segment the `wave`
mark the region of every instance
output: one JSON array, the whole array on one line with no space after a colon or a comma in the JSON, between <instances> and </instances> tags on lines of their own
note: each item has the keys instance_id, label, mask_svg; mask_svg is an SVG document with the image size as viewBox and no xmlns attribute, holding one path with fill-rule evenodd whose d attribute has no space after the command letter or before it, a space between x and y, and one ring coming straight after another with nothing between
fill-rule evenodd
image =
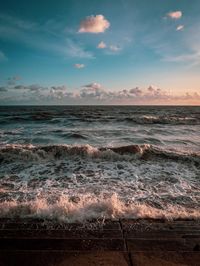
<instances>
[{"instance_id":1,"label":"wave","mask_svg":"<svg viewBox=\"0 0 200 266\"><path fill-rule=\"evenodd\" d=\"M12 144L2 144L0 147L0 162L6 161L5 162L13 160L31 160L52 159L50 158L59 159L63 159L68 156L81 156L88 157L110 159L108 160L117 159L123 160L132 159L151 160L164 159L168 159L186 161L191 161L199 165L200 163L200 153L183 152L176 150L169 150L156 146L148 144L138 145L133 145L114 147L95 147L88 144L84 145L69 145L65 144L61 145L36 146L29 144L30 145Z\"/></svg>"},{"instance_id":2,"label":"wave","mask_svg":"<svg viewBox=\"0 0 200 266\"><path fill-rule=\"evenodd\" d=\"M186 114L158 115L157 113L154 115L146 114L148 115L138 114L125 113L120 116L116 114L109 114L101 113L103 114L94 113L96 114L82 113L76 113L74 114L58 112L57 113L49 112L34 112L32 113L28 113L8 115L1 115L0 119L2 124L7 124L19 122L25 123L31 121L35 122L39 122L58 123L63 121L66 123L78 123L78 122L82 123L86 122L86 123L90 122L107 123L125 123L123 122L134 124L159 124L180 125L200 125L200 121L199 114L196 113L192 115Z\"/></svg>"},{"instance_id":3,"label":"wave","mask_svg":"<svg viewBox=\"0 0 200 266\"><path fill-rule=\"evenodd\" d=\"M169 220L176 219L200 219L200 213L199 209L187 208L180 206L171 205L169 204L163 209L156 208L144 203L134 203L128 204L122 200L115 194L108 197L96 197L93 195L86 195L86 194L79 197L62 196L55 203L49 204L46 199L37 199L33 201L22 202L16 201L8 201L0 203L0 218L38 218L71 222L83 222L96 219L109 219L128 218L135 219L142 218L165 219Z\"/></svg>"},{"instance_id":4,"label":"wave","mask_svg":"<svg viewBox=\"0 0 200 266\"><path fill-rule=\"evenodd\" d=\"M139 124L164 124L181 125L199 125L200 123L200 119L199 119L196 117L187 117L169 116L140 116L138 117L127 117L124 119L125 121L134 123Z\"/></svg>"},{"instance_id":5,"label":"wave","mask_svg":"<svg viewBox=\"0 0 200 266\"><path fill-rule=\"evenodd\" d=\"M39 145L4 144L0 146L0 190L1 194L0 205L0 217L9 218L41 218L71 222L78 221L86 221L95 219L142 218L165 219L200 219L200 211L198 202L199 184L200 154L167 149L147 144L111 147L96 147L89 145L51 145L45 146Z\"/></svg>"},{"instance_id":6,"label":"wave","mask_svg":"<svg viewBox=\"0 0 200 266\"><path fill-rule=\"evenodd\" d=\"M62 135L63 137L67 137L69 139L87 139L87 137L79 133L63 133Z\"/></svg>"}]
</instances>

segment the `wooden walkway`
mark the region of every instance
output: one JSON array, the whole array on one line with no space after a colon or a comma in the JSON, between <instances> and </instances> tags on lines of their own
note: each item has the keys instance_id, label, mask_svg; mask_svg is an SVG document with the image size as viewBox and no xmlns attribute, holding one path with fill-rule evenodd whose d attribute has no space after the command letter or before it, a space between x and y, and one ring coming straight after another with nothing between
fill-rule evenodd
<instances>
[{"instance_id":1,"label":"wooden walkway","mask_svg":"<svg viewBox=\"0 0 200 266\"><path fill-rule=\"evenodd\" d=\"M103 223L88 223L87 225L79 224L53 223L50 221L26 219L22 220L18 220L0 219L0 266L75 266L97 266L135 266L163 266L188 265L200 266L200 221L178 221L170 222L147 220L132 220L106 221Z\"/></svg>"}]
</instances>

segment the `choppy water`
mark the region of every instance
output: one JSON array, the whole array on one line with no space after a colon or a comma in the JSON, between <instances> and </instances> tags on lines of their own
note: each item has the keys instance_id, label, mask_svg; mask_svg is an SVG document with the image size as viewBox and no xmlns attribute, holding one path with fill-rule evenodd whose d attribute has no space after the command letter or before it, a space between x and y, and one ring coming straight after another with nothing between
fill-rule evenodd
<instances>
[{"instance_id":1,"label":"choppy water","mask_svg":"<svg viewBox=\"0 0 200 266\"><path fill-rule=\"evenodd\" d=\"M96 218L142 217L163 218L200 218L200 107L160 107L112 106L52 106L47 107L0 107L0 217L28 216L41 217L71 221L84 220Z\"/></svg>"}]
</instances>

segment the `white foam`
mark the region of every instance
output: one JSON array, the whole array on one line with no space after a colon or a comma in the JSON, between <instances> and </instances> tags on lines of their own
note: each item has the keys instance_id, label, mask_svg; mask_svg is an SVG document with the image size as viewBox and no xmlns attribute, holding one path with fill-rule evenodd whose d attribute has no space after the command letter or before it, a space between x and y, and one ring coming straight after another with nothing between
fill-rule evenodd
<instances>
[{"instance_id":1,"label":"white foam","mask_svg":"<svg viewBox=\"0 0 200 266\"><path fill-rule=\"evenodd\" d=\"M67 196L62 196L56 203L49 205L46 200L42 199L38 199L32 202L23 203L19 204L19 203L15 201L0 203L0 217L24 217L45 218L50 219L71 222L83 222L88 220L99 219L107 219L130 218L134 219L139 218L169 219L187 218L194 219L200 219L200 211L190 208L185 208L171 205L167 205L165 210L157 209L153 207L143 204L133 203L128 205L121 201L115 193L109 197L103 198L105 197L94 197L94 195L86 195L82 196L78 202L74 202Z\"/></svg>"},{"instance_id":2,"label":"white foam","mask_svg":"<svg viewBox=\"0 0 200 266\"><path fill-rule=\"evenodd\" d=\"M130 151L122 155L109 149L101 151L97 148L88 145L80 146L65 145L44 147L21 145L8 145L0 150L6 161L0 168L0 183L2 196L0 202L0 216L22 216L45 217L59 219L65 219L69 221L82 220L97 218L118 218L122 217L137 218L145 217L156 218L200 218L199 197L200 188L199 177L199 164L194 160L186 159L191 155L170 151L161 151L148 145L134 146L135 154L131 154L131 147L118 150L117 152ZM150 152L150 158L140 159L146 152ZM180 160L173 159L180 158Z\"/></svg>"}]
</instances>

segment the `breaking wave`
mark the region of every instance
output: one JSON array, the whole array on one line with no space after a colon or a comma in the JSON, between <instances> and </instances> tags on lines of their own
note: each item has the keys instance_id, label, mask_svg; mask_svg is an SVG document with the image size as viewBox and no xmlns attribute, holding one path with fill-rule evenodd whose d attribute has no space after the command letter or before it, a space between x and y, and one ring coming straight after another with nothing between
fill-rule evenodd
<instances>
[{"instance_id":1,"label":"breaking wave","mask_svg":"<svg viewBox=\"0 0 200 266\"><path fill-rule=\"evenodd\" d=\"M22 107L1 107L0 120L2 127L0 131L0 218L7 217L33 217L57 220L64 220L69 222L96 219L140 218L179 219L200 219L200 174L200 140L199 136L200 114L199 107L169 107L111 106L107 107L99 106L78 106Z\"/></svg>"},{"instance_id":2,"label":"breaking wave","mask_svg":"<svg viewBox=\"0 0 200 266\"><path fill-rule=\"evenodd\" d=\"M138 124L163 124L180 125L196 125L200 124L200 119L196 117L191 117L165 116L151 116L143 115L145 116L133 117L129 117L125 118L126 121Z\"/></svg>"},{"instance_id":3,"label":"breaking wave","mask_svg":"<svg viewBox=\"0 0 200 266\"><path fill-rule=\"evenodd\" d=\"M77 113L73 114L69 112L65 113L66 112L54 112L56 113L45 111L47 112L28 113L22 114L16 114L4 116L1 115L0 120L2 124L9 124L18 122L25 123L30 121L39 123L42 122L53 124L58 122L73 123L78 122L82 123L86 122L99 122L103 123L110 122L116 123L121 122L127 122L127 123L143 125L148 124L158 124L165 125L163 124L172 125L200 125L199 112L192 115L186 114L168 114L170 115L162 114L161 115L155 114L149 114L145 115L141 114L134 114L124 113L119 118L116 114L94 113L96 114L81 113Z\"/></svg>"},{"instance_id":4,"label":"breaking wave","mask_svg":"<svg viewBox=\"0 0 200 266\"><path fill-rule=\"evenodd\" d=\"M36 199L35 201L23 202L12 201L0 203L0 217L9 218L39 218L70 222L83 222L96 219L111 219L128 218L135 219L142 218L165 219L169 220L176 219L200 219L200 213L199 209L189 208L185 208L180 206L168 205L165 209L161 209L153 207L144 203L126 203L119 199L118 195L114 194L108 197L96 197L93 195L84 195L81 197L76 197L62 196L54 203L49 204L46 199Z\"/></svg>"},{"instance_id":5,"label":"breaking wave","mask_svg":"<svg viewBox=\"0 0 200 266\"><path fill-rule=\"evenodd\" d=\"M42 146L40 145L36 146L32 145L10 144L0 145L0 161L21 160L30 160L53 159L62 159L68 156L78 156L100 158L108 159L123 158L132 158L148 160L157 158L164 159L166 158L171 159L181 160L192 161L196 163L200 163L200 152L184 152L176 150L168 149L163 149L163 148L148 144L138 145L133 145L114 147L95 147L88 144L84 145L54 145Z\"/></svg>"},{"instance_id":6,"label":"breaking wave","mask_svg":"<svg viewBox=\"0 0 200 266\"><path fill-rule=\"evenodd\" d=\"M41 218L57 220L63 220L68 222L83 221L94 219L143 218L166 219L200 219L200 208L198 199L199 189L198 175L200 167L200 153L187 153L175 150L165 150L159 147L146 144L114 147L94 147L90 145L57 145L41 146L13 144L0 145L0 218L24 217Z\"/></svg>"}]
</instances>

